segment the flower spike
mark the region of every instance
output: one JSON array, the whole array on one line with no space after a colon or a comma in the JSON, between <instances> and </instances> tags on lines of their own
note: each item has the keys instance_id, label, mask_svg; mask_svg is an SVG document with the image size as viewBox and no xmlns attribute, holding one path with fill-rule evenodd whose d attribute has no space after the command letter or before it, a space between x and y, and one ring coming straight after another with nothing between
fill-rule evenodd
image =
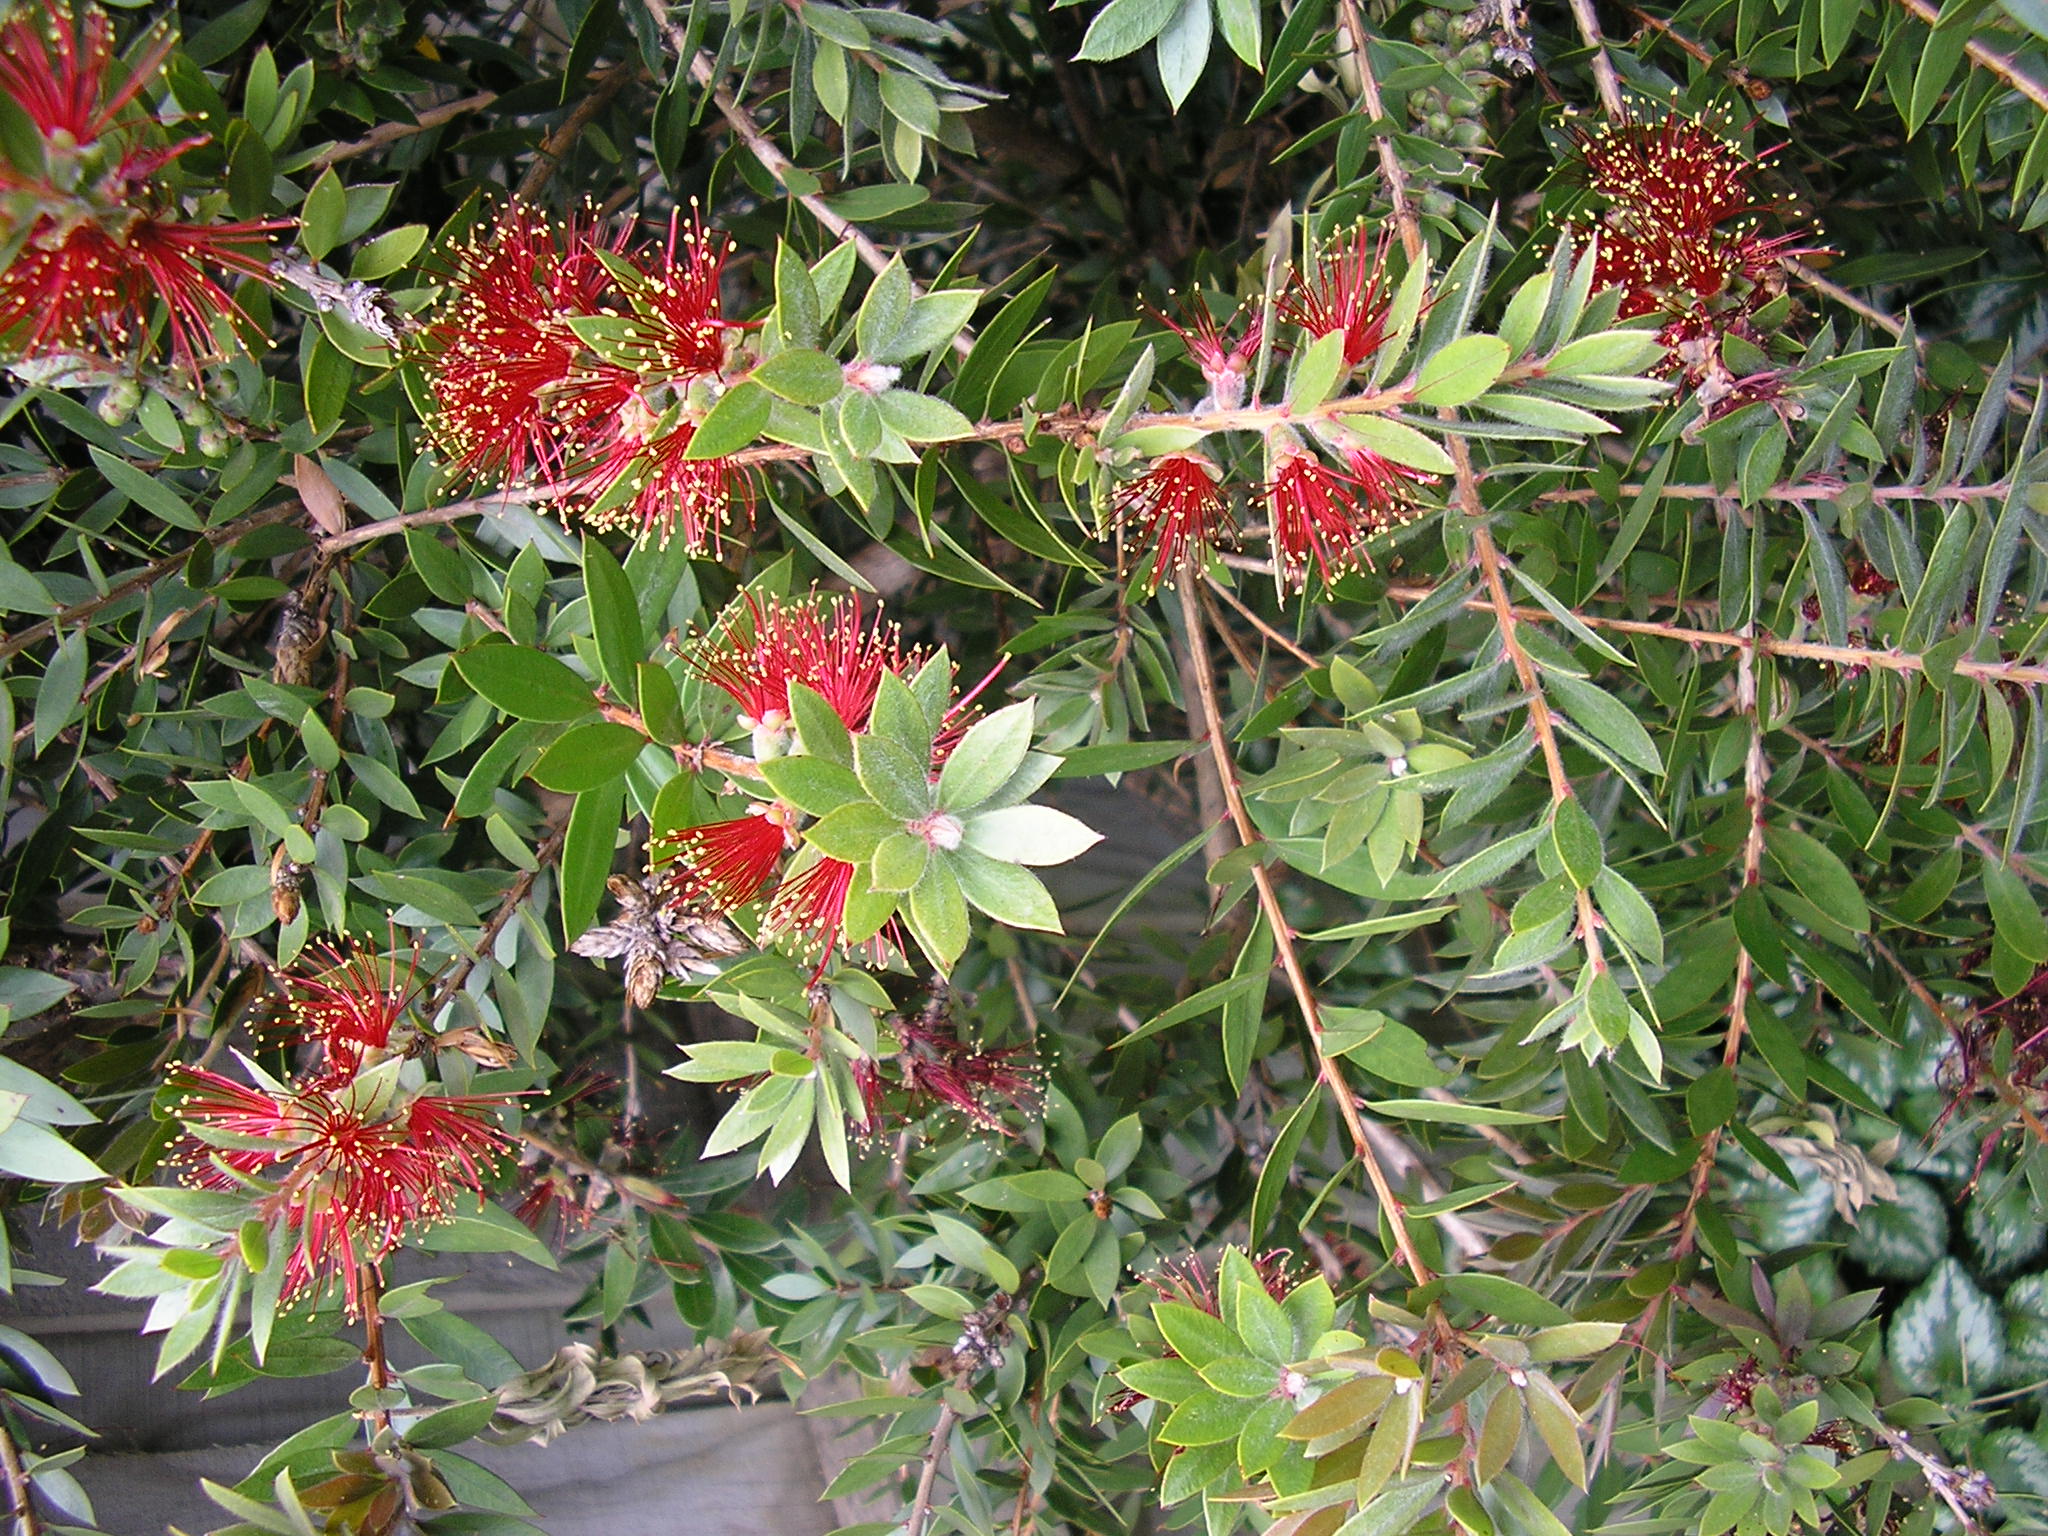
<instances>
[{"instance_id":1,"label":"flower spike","mask_svg":"<svg viewBox=\"0 0 2048 1536\"><path fill-rule=\"evenodd\" d=\"M691 653L690 664L699 675L731 696L739 707L741 723L750 729L779 736L790 723L789 687L800 682L822 696L850 732L865 727L883 672L902 672L907 660L894 624L865 624L859 597L849 594L803 599L759 598L750 593Z\"/></svg>"},{"instance_id":2,"label":"flower spike","mask_svg":"<svg viewBox=\"0 0 2048 1536\"><path fill-rule=\"evenodd\" d=\"M1142 476L1117 489L1112 502L1119 522L1132 534L1140 552L1153 551L1150 586L1171 586L1183 558L1190 553L1201 559L1215 544L1226 526L1226 510L1213 465L1200 455L1179 452L1155 460Z\"/></svg>"},{"instance_id":3,"label":"flower spike","mask_svg":"<svg viewBox=\"0 0 2048 1536\"><path fill-rule=\"evenodd\" d=\"M1281 317L1317 338L1338 332L1343 334L1343 364L1353 369L1371 358L1385 343L1393 289L1385 267L1391 238L1384 230L1375 241L1362 224L1321 252L1312 277L1296 273L1276 306Z\"/></svg>"},{"instance_id":4,"label":"flower spike","mask_svg":"<svg viewBox=\"0 0 2048 1536\"><path fill-rule=\"evenodd\" d=\"M750 807L748 814L729 820L691 827L663 835L656 843L655 862L663 875L666 902L673 909L695 915L708 908L722 916L754 900L771 881L781 856L798 844L793 828L795 813L778 802Z\"/></svg>"},{"instance_id":5,"label":"flower spike","mask_svg":"<svg viewBox=\"0 0 2048 1536\"><path fill-rule=\"evenodd\" d=\"M1208 395L1199 409L1235 410L1244 402L1250 370L1256 360L1264 335L1264 317L1255 307L1246 330L1234 343L1226 341L1223 332L1234 319L1220 328L1206 304L1198 295L1183 307L1188 320L1183 325L1158 309L1152 311L1156 318L1182 340L1188 356L1201 371L1208 385Z\"/></svg>"}]
</instances>

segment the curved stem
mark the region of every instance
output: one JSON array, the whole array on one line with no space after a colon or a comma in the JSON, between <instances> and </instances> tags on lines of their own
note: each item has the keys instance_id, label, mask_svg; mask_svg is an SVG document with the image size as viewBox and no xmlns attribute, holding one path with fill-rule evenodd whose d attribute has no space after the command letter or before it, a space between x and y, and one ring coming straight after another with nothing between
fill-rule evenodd
<instances>
[{"instance_id":1,"label":"curved stem","mask_svg":"<svg viewBox=\"0 0 2048 1536\"><path fill-rule=\"evenodd\" d=\"M1361 1115L1358 1103L1337 1060L1324 1050L1322 1021L1314 990L1304 968L1270 874L1263 861L1256 861L1250 866L1258 901L1274 940L1276 956L1287 979L1317 1064L1318 1074L1332 1093L1358 1158L1381 1205L1400 1261L1419 1285L1432 1277L1406 1229L1404 1206L1392 1188ZM1189 701L1191 713L1198 708L1197 734L1207 739L1230 819L1240 844L1250 849L1262 841L1246 809L1225 738L1207 641L1206 624L1196 597L1198 575L1191 561L1184 561L1177 586L1190 656L1189 671L1196 686L1196 697Z\"/></svg>"}]
</instances>

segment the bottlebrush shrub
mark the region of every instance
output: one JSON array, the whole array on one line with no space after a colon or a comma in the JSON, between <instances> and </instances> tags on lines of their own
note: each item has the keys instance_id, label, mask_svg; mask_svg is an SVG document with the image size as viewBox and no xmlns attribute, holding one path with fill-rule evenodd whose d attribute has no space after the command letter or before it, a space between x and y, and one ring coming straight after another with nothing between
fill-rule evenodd
<instances>
[{"instance_id":1,"label":"bottlebrush shrub","mask_svg":"<svg viewBox=\"0 0 2048 1536\"><path fill-rule=\"evenodd\" d=\"M884 1512L859 1532L1768 1536L2027 1529L2048 1497L2048 961L2040 226L2048 214L2048 51L2038 7L1822 0L1529 10L1503 0L1110 0L1058 6L321 4L0 4L0 669L1 1159L20 1243L76 1240L103 1296L131 1301L165 1393L330 1375L331 1403L213 1500L228 1533L530 1533L538 1517L466 1444L601 1436L671 1405L781 1392L865 1432L826 1475ZM0 1480L21 1531L89 1528L72 1376L46 1342L0 1326ZM546 1359L514 1359L445 1284L472 1253L566 1269L579 1292ZM677 1349L626 1348L625 1322L667 1329Z\"/></svg>"}]
</instances>

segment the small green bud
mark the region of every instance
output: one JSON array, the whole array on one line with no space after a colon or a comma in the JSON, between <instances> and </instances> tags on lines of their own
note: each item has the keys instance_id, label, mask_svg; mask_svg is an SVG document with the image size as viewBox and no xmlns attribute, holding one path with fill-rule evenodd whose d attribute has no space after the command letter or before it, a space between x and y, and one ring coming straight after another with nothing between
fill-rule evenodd
<instances>
[{"instance_id":1,"label":"small green bud","mask_svg":"<svg viewBox=\"0 0 2048 1536\"><path fill-rule=\"evenodd\" d=\"M111 426L119 426L126 423L139 405L141 397L140 387L133 380L121 380L110 386L102 395L97 406L97 413L102 421Z\"/></svg>"},{"instance_id":2,"label":"small green bud","mask_svg":"<svg viewBox=\"0 0 2048 1536\"><path fill-rule=\"evenodd\" d=\"M228 435L217 425L209 425L198 429L195 435L195 445L199 453L206 458L215 459L225 456L229 447Z\"/></svg>"}]
</instances>

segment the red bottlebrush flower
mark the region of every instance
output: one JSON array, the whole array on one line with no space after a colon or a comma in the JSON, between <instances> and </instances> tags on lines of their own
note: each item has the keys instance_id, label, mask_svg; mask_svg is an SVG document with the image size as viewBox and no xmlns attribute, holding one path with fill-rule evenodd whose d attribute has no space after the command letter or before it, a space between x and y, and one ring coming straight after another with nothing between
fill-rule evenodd
<instances>
[{"instance_id":1,"label":"red bottlebrush flower","mask_svg":"<svg viewBox=\"0 0 2048 1536\"><path fill-rule=\"evenodd\" d=\"M783 854L798 844L792 828L795 813L779 803L751 806L749 813L734 819L682 829L659 838L656 862L667 865L664 882L667 902L697 915L707 905L720 914L729 913L753 900L769 883Z\"/></svg>"},{"instance_id":2,"label":"red bottlebrush flower","mask_svg":"<svg viewBox=\"0 0 2048 1536\"><path fill-rule=\"evenodd\" d=\"M727 363L731 336L746 327L723 317L721 292L722 268L736 247L723 232L707 228L693 204L689 221L684 223L679 210L671 216L666 245L654 260L643 256L638 263L647 280L628 291L635 313L630 349L633 365L643 383L682 382L719 375Z\"/></svg>"},{"instance_id":3,"label":"red bottlebrush flower","mask_svg":"<svg viewBox=\"0 0 2048 1536\"><path fill-rule=\"evenodd\" d=\"M1390 238L1383 232L1376 242L1361 225L1320 255L1312 280L1296 273L1276 306L1281 317L1318 338L1338 331L1344 335L1343 358L1345 366L1353 369L1373 356L1384 342L1393 292L1385 270Z\"/></svg>"},{"instance_id":4,"label":"red bottlebrush flower","mask_svg":"<svg viewBox=\"0 0 2048 1536\"><path fill-rule=\"evenodd\" d=\"M722 557L722 535L737 506L746 522L751 523L755 489L746 469L729 458L689 459L686 453L696 427L688 420L648 438L657 423L638 393L631 393L615 412L608 446L593 460L573 471L572 494L585 500L575 514L594 528L630 528L638 538L654 533L663 547L680 534L684 547L693 554L707 550Z\"/></svg>"},{"instance_id":5,"label":"red bottlebrush flower","mask_svg":"<svg viewBox=\"0 0 2048 1536\"><path fill-rule=\"evenodd\" d=\"M250 1089L209 1070L173 1068L172 1085L184 1091L174 1110L187 1132L173 1155L187 1167L187 1180L203 1188L234 1189L253 1179L276 1187L259 1198L278 1238L293 1244L285 1269L284 1298L320 1293L339 1277L348 1309L355 1311L362 1268L375 1265L401 1242L407 1227L445 1219L458 1190L481 1194L491 1166L510 1144L489 1116L505 1099L417 1094L372 1111L346 1093L312 1083L270 1092Z\"/></svg>"},{"instance_id":6,"label":"red bottlebrush flower","mask_svg":"<svg viewBox=\"0 0 2048 1536\"><path fill-rule=\"evenodd\" d=\"M916 1018L898 1020L897 1029L903 1048L897 1059L901 1082L915 1109L927 1104L956 1113L977 1128L1013 1135L1003 1121L1004 1109L1028 1109L1036 1105L1042 1090L1042 1074L1029 1057L1029 1046L979 1048L962 1041L951 1018L928 1008Z\"/></svg>"},{"instance_id":7,"label":"red bottlebrush flower","mask_svg":"<svg viewBox=\"0 0 2048 1536\"><path fill-rule=\"evenodd\" d=\"M1245 333L1234 343L1228 343L1206 304L1198 297L1186 306L1187 324L1178 323L1161 311L1153 310L1154 315L1183 341L1188 355L1202 373L1209 387L1208 402L1219 410L1234 410L1243 403L1250 370L1257 357L1263 337L1263 315L1255 308Z\"/></svg>"},{"instance_id":8,"label":"red bottlebrush flower","mask_svg":"<svg viewBox=\"0 0 2048 1536\"><path fill-rule=\"evenodd\" d=\"M901 1047L892 1059L898 1073L893 1095L878 1063L865 1057L854 1063L853 1076L862 1098L861 1135L877 1134L889 1119L902 1124L934 1109L958 1114L977 1128L1013 1135L1002 1119L1007 1110L1034 1110L1042 1100L1043 1074L1025 1045L989 1048L964 1042L950 1013L951 992L941 982L920 1012L891 1019Z\"/></svg>"},{"instance_id":9,"label":"red bottlebrush flower","mask_svg":"<svg viewBox=\"0 0 2048 1536\"><path fill-rule=\"evenodd\" d=\"M1200 1256L1191 1252L1177 1259L1162 1260L1156 1272L1144 1278L1163 1300L1181 1303L1220 1318L1220 1302L1217 1294L1215 1274ZM1269 1295L1276 1301L1282 1300L1302 1282L1296 1273L1296 1257L1284 1249L1273 1249L1252 1260L1254 1272Z\"/></svg>"},{"instance_id":10,"label":"red bottlebrush flower","mask_svg":"<svg viewBox=\"0 0 2048 1536\"><path fill-rule=\"evenodd\" d=\"M1225 508L1213 467L1206 459L1194 454L1173 454L1154 460L1142 476L1116 489L1112 503L1120 523L1133 533L1140 552L1153 550L1151 586L1170 585L1183 557L1191 551L1199 558L1212 548L1226 525Z\"/></svg>"},{"instance_id":11,"label":"red bottlebrush flower","mask_svg":"<svg viewBox=\"0 0 2048 1536\"><path fill-rule=\"evenodd\" d=\"M1368 450L1354 447L1344 450L1346 467L1359 492L1369 533L1383 532L1416 520L1418 511L1409 499L1412 487L1435 484L1437 476L1398 464Z\"/></svg>"},{"instance_id":12,"label":"red bottlebrush flower","mask_svg":"<svg viewBox=\"0 0 2048 1536\"><path fill-rule=\"evenodd\" d=\"M1325 582L1365 561L1359 545L1367 530L1352 478L1307 453L1289 453L1281 458L1272 482L1265 488L1276 574L1283 585L1304 581L1311 556Z\"/></svg>"},{"instance_id":13,"label":"red bottlebrush flower","mask_svg":"<svg viewBox=\"0 0 2048 1536\"><path fill-rule=\"evenodd\" d=\"M106 84L115 53L112 20L95 8L74 17L69 6L51 5L35 20L27 10L0 27L0 93L6 94L47 140L62 137L64 149L86 148L105 134L124 107L149 83L173 45L168 32L158 37L121 87L110 94Z\"/></svg>"},{"instance_id":14,"label":"red bottlebrush flower","mask_svg":"<svg viewBox=\"0 0 2048 1536\"><path fill-rule=\"evenodd\" d=\"M1887 578L1868 560L1853 558L1847 562L1847 574L1850 590L1858 595L1880 597L1890 595L1898 590L1898 583Z\"/></svg>"},{"instance_id":15,"label":"red bottlebrush flower","mask_svg":"<svg viewBox=\"0 0 2048 1536\"><path fill-rule=\"evenodd\" d=\"M344 1085L361 1071L370 1055L388 1050L392 1033L416 995L412 971L401 975L382 958L360 949L345 955L333 954L333 965L318 975L289 975L281 979L289 999L286 1008L306 1039L323 1047L324 1068L312 1081L328 1086Z\"/></svg>"},{"instance_id":16,"label":"red bottlebrush flower","mask_svg":"<svg viewBox=\"0 0 2048 1536\"><path fill-rule=\"evenodd\" d=\"M133 220L119 239L90 218L67 226L45 215L0 277L0 334L18 357L45 357L54 352L94 347L122 349L148 325L153 300L164 304L174 354L187 369L214 352L211 328L216 317L235 315L233 302L208 269L270 281L264 254L268 231L286 226L284 220L203 226L146 218Z\"/></svg>"},{"instance_id":17,"label":"red bottlebrush flower","mask_svg":"<svg viewBox=\"0 0 2048 1536\"><path fill-rule=\"evenodd\" d=\"M883 672L903 670L905 659L895 625L865 625L859 598L850 594L791 600L747 595L741 608L728 616L691 654L690 663L700 676L732 697L739 707L741 723L751 729L779 733L789 722L789 685L798 681L821 695L851 732L865 727Z\"/></svg>"},{"instance_id":18,"label":"red bottlebrush flower","mask_svg":"<svg viewBox=\"0 0 2048 1536\"><path fill-rule=\"evenodd\" d=\"M1608 203L1599 237L1596 282L1624 290L1623 317L1680 309L1722 295L1738 276L1753 283L1765 277L1780 258L1818 251L1800 232L1767 237L1759 230L1762 217L1783 210L1781 202L1760 195L1754 182L1771 150L1753 157L1698 119L1672 113L1655 125L1624 120L1579 136L1580 153L1591 188Z\"/></svg>"},{"instance_id":19,"label":"red bottlebrush flower","mask_svg":"<svg viewBox=\"0 0 2048 1536\"><path fill-rule=\"evenodd\" d=\"M822 858L779 884L762 925L765 933L796 938L803 948L821 950L821 960L838 947L844 926L845 907L856 866L833 858Z\"/></svg>"},{"instance_id":20,"label":"red bottlebrush flower","mask_svg":"<svg viewBox=\"0 0 2048 1536\"><path fill-rule=\"evenodd\" d=\"M539 214L515 203L459 253L448 299L425 333L421 360L436 404L429 426L459 474L516 482L537 467L558 469L565 445L595 425L608 421L637 396L632 373L597 361L587 354L568 321L596 314L611 292L612 280L599 255L617 246L591 223L572 221L559 237Z\"/></svg>"},{"instance_id":21,"label":"red bottlebrush flower","mask_svg":"<svg viewBox=\"0 0 2048 1536\"><path fill-rule=\"evenodd\" d=\"M883 1086L878 1063L868 1056L861 1056L851 1066L851 1075L860 1096L860 1117L855 1126L856 1134L864 1139L871 1137L880 1131L883 1121Z\"/></svg>"}]
</instances>

